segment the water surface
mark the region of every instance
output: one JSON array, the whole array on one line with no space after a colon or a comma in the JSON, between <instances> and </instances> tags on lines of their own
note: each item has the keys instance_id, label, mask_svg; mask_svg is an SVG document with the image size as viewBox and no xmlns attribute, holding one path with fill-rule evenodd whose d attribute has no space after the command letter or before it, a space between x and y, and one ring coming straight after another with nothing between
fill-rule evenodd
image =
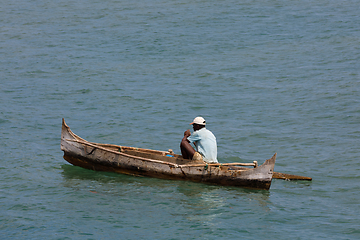
<instances>
[{"instance_id":1,"label":"water surface","mask_svg":"<svg viewBox=\"0 0 360 240\"><path fill-rule=\"evenodd\" d=\"M30 1L16 0L2 4L0 11L0 131L1 136L0 159L1 184L0 193L0 236L5 239L236 239L359 239L359 184L360 60L359 1L205 1L117 1L113 0L67 1ZM258 191L185 182L143 178L91 171L69 165L62 157L60 146L61 118L65 119L75 133L90 141L162 150L173 149L178 154L180 140L189 123L198 115L202 115L217 138L219 162L262 162L277 152L276 171L313 177L313 182L292 182L274 179L270 191Z\"/></svg>"}]
</instances>

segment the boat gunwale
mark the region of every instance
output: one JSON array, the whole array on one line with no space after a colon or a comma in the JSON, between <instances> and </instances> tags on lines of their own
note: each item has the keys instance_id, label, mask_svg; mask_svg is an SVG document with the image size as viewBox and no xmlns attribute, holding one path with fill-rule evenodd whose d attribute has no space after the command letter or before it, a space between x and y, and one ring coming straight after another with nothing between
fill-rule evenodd
<instances>
[{"instance_id":1,"label":"boat gunwale","mask_svg":"<svg viewBox=\"0 0 360 240\"><path fill-rule=\"evenodd\" d=\"M88 145L92 147L100 149L104 151L113 153L119 155L121 155L132 158L136 158L136 159L145 161L157 163L162 164L171 165L175 167L177 167L181 166L175 163L167 162L159 160L152 159L146 158L141 157L124 153L123 152L119 152L97 145L97 143L94 143L86 141L81 141L68 139L64 139L65 141L69 141L76 142L76 143ZM112 146L121 148L121 146L117 145L112 145Z\"/></svg>"},{"instance_id":2,"label":"boat gunwale","mask_svg":"<svg viewBox=\"0 0 360 240\"><path fill-rule=\"evenodd\" d=\"M61 138L65 141L70 141L88 145L94 147L101 149L105 151L111 152L119 155L123 155L127 157L131 157L140 159L141 160L152 160L150 159L149 159L133 155L127 154L123 152L118 152L107 148L100 145L107 145L110 147L116 147L120 149L123 148L131 148L135 150L138 149L147 150L145 151L156 153L166 153L165 151L161 151L149 149L138 148L123 146L112 144L104 144L92 142L90 142L80 137L74 133L72 131L63 118L63 126L66 128L67 132L75 139L69 139Z\"/></svg>"}]
</instances>

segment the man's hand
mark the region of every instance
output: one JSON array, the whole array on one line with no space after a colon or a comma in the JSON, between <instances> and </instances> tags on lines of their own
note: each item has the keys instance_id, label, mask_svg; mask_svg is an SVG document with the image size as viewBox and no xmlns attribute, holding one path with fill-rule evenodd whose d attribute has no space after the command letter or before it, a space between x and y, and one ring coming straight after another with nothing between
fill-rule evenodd
<instances>
[{"instance_id":1,"label":"man's hand","mask_svg":"<svg viewBox=\"0 0 360 240\"><path fill-rule=\"evenodd\" d=\"M186 138L190 136L191 134L190 130L189 129L184 132L184 137L186 137Z\"/></svg>"}]
</instances>

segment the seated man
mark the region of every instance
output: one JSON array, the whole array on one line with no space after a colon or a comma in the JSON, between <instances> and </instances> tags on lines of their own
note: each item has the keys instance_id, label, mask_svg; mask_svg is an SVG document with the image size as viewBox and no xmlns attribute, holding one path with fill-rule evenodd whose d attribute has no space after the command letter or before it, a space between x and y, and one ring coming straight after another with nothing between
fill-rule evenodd
<instances>
[{"instance_id":1,"label":"seated man","mask_svg":"<svg viewBox=\"0 0 360 240\"><path fill-rule=\"evenodd\" d=\"M213 133L205 128L206 122L204 118L200 117L196 117L190 125L193 125L194 132L191 136L190 130L184 131L184 136L181 142L180 146L182 155L184 159L190 159L196 161L200 161L202 160L208 163L218 163L217 156L217 147L216 138ZM194 143L196 150L190 145L190 143Z\"/></svg>"}]
</instances>

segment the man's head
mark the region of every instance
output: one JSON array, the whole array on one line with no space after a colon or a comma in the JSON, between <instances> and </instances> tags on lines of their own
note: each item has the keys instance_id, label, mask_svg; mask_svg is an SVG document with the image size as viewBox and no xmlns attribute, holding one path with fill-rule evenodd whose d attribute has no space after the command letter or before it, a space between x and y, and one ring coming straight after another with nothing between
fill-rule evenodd
<instances>
[{"instance_id":1,"label":"man's head","mask_svg":"<svg viewBox=\"0 0 360 240\"><path fill-rule=\"evenodd\" d=\"M199 116L200 117L196 117L190 125L194 125L193 126L194 131L196 131L204 127L205 127L206 123L205 119Z\"/></svg>"}]
</instances>

